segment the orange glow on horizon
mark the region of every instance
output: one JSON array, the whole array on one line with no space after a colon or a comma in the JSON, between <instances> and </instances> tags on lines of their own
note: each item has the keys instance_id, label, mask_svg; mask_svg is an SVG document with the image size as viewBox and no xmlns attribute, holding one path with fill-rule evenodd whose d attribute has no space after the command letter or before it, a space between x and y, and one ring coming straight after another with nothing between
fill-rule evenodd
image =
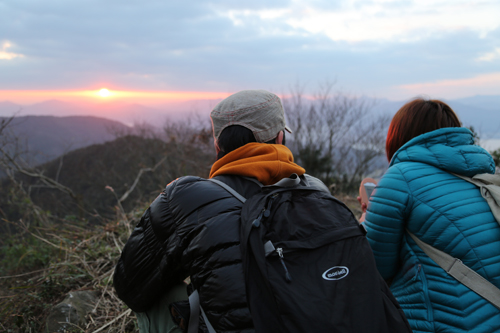
<instances>
[{"instance_id":1,"label":"orange glow on horizon","mask_svg":"<svg viewBox=\"0 0 500 333\"><path fill-rule=\"evenodd\" d=\"M51 90L0 90L0 101L21 102L39 102L52 99L76 99L110 100L122 100L126 101L149 100L183 101L201 99L223 99L232 93L212 92L182 91L136 91L114 90L103 88L96 90L83 90L79 91Z\"/></svg>"}]
</instances>

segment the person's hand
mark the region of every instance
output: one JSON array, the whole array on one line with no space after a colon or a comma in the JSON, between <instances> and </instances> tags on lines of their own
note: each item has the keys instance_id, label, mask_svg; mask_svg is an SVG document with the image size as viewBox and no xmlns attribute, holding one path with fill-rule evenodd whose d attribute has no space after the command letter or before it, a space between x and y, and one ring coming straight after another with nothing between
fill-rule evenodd
<instances>
[{"instance_id":1,"label":"person's hand","mask_svg":"<svg viewBox=\"0 0 500 333\"><path fill-rule=\"evenodd\" d=\"M366 213L367 207L367 203L363 202L362 203L362 198L359 196L358 195L357 199L361 206L362 212L365 213Z\"/></svg>"},{"instance_id":2,"label":"person's hand","mask_svg":"<svg viewBox=\"0 0 500 333\"><path fill-rule=\"evenodd\" d=\"M367 203L363 202L362 203L362 198L359 196L358 195L357 199L361 206L362 214L359 220L360 223L364 222L366 214L367 208Z\"/></svg>"}]
</instances>

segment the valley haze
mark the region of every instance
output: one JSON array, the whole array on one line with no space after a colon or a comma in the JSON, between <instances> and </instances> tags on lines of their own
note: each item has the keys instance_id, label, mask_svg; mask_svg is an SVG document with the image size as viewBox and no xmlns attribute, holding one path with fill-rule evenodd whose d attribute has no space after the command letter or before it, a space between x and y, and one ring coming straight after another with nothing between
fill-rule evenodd
<instances>
[{"instance_id":1,"label":"valley haze","mask_svg":"<svg viewBox=\"0 0 500 333\"><path fill-rule=\"evenodd\" d=\"M148 106L141 104L116 101L93 102L67 101L53 99L29 105L23 105L7 101L0 102L0 117L23 116L33 115L38 116L54 116L58 117L77 116L90 116L104 118L120 122L128 126L146 124L161 128L168 121L181 121L191 117L203 122L208 121L208 116L211 110L221 99L204 99L160 102L152 106ZM486 96L478 95L476 96L456 99L444 100L456 111L464 126L473 126L481 139L480 144L488 150L494 150L500 148L500 95L494 95ZM369 111L375 114L386 114L392 117L396 112L406 101L393 101L383 98L361 97L373 106Z\"/></svg>"}]
</instances>

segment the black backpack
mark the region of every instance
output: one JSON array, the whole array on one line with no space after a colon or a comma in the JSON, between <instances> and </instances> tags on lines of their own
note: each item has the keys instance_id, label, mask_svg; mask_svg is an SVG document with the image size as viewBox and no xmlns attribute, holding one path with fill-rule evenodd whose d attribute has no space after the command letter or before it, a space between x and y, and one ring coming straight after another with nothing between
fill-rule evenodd
<instances>
[{"instance_id":1,"label":"black backpack","mask_svg":"<svg viewBox=\"0 0 500 333\"><path fill-rule=\"evenodd\" d=\"M412 332L403 312L376 268L374 257L366 237L366 230L358 222L347 206L325 191L305 185L299 177L285 179L274 186L262 187L261 191L246 200L224 183L214 180L244 202L241 215L241 247L245 277L246 293L256 332L371 332Z\"/></svg>"}]
</instances>

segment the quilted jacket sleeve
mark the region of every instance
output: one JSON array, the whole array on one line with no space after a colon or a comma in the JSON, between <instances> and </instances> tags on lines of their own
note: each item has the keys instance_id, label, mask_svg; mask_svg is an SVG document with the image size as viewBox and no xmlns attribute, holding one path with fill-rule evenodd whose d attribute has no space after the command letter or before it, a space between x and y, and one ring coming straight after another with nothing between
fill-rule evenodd
<instances>
[{"instance_id":1,"label":"quilted jacket sleeve","mask_svg":"<svg viewBox=\"0 0 500 333\"><path fill-rule=\"evenodd\" d=\"M168 287L183 280L180 273L177 253L182 250L178 247L180 243L175 230L175 223L169 205L168 195L175 186L175 181L156 199L146 211L131 235L124 248L115 270L114 277L114 286L119 297L133 310L137 312L145 311L166 292ZM164 226L163 233L160 238L154 228L154 224L160 224ZM154 211L162 210L161 221L155 221Z\"/></svg>"},{"instance_id":2,"label":"quilted jacket sleeve","mask_svg":"<svg viewBox=\"0 0 500 333\"><path fill-rule=\"evenodd\" d=\"M369 202L366 218L364 223L368 231L367 236L373 251L378 269L384 279L388 279L394 277L398 269L399 256L402 242L406 226L406 218L410 203L411 198L407 182L399 169L395 166L390 168L380 181Z\"/></svg>"}]
</instances>

